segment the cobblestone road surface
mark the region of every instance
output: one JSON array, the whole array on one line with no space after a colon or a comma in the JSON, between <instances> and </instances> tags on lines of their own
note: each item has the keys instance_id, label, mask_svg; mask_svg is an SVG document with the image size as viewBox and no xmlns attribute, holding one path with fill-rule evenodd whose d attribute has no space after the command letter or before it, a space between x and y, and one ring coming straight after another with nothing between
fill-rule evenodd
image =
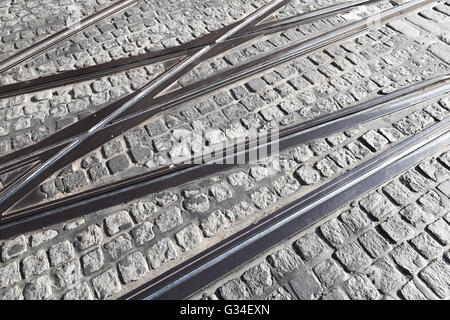
<instances>
[{"instance_id":1,"label":"cobblestone road surface","mask_svg":"<svg viewBox=\"0 0 450 320\"><path fill-rule=\"evenodd\" d=\"M278 158L271 158L256 164L237 166L220 174L40 230L6 239L0 235L0 299L115 299L292 201L310 192L419 132L449 117L450 95L443 95L404 110L289 149ZM179 106L157 117L147 120L56 173L39 187L42 203L171 164L174 158L207 149L222 141L301 123L357 104L435 76L450 73L450 2L436 1L424 9L392 20L350 39L321 48L309 54ZM331 214L324 220L283 243L191 297L214 299L447 299L450 294L450 217L450 151L443 150L352 203ZM152 50L176 46L238 20L259 8L269 1L160 1L146 0L70 38L64 44L18 67L0 78L3 84L100 63ZM0 154L6 154L37 142L142 86L165 71L163 64L154 64L87 82L0 100ZM406 1L381 1L351 14L341 14L255 39L203 63L177 82L182 87L237 67L247 62L336 28L359 17L390 8ZM81 13L87 15L112 3L108 1L13 2L0 1L0 12L9 12L0 22L8 27L1 37L0 60L65 25L68 17L61 16L54 26L42 31L26 17L36 13L32 4L42 2L61 10L71 5L87 6ZM280 10L275 17L282 18L341 2L297 0ZM29 38L25 36L27 28L33 31ZM7 181L8 175L2 174L0 181Z\"/></svg>"}]
</instances>

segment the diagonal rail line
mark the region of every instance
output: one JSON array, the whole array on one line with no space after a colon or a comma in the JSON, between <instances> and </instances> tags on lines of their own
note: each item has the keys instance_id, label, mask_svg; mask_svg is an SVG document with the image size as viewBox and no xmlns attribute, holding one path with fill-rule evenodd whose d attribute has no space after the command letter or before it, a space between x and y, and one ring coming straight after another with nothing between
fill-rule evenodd
<instances>
[{"instance_id":1,"label":"diagonal rail line","mask_svg":"<svg viewBox=\"0 0 450 320\"><path fill-rule=\"evenodd\" d=\"M45 179L58 169L63 167L96 147L100 146L111 139L146 119L180 102L205 93L237 80L262 71L334 41L354 35L370 27L371 18L367 18L346 25L334 31L325 33L319 37L262 58L242 66L237 70L222 74L225 78L204 81L198 84L200 88L188 87L171 94L169 98L165 96L154 98L181 75L198 63L198 58L192 61L188 58L168 71L169 75L164 76L149 84L141 90L130 95L86 118L81 123L77 123L47 140L44 144L52 140L58 143L56 149L48 148L44 156L40 154L41 164L35 168L16 184L2 191L0 202L0 212L4 213L27 195ZM264 18L279 6L287 3L278 1L270 4L254 14L252 24L246 23L238 29L234 25L222 32L216 39L225 40L224 35L231 35L240 30L244 32L255 27L255 23ZM397 15L416 9L433 1L425 0L415 0L379 14L381 22ZM204 59L209 56L213 56L226 49L225 42L220 42L206 52L199 50L199 55ZM17 161L20 152L4 156L1 160L4 164L0 170L5 170ZM22 150L25 154L35 152L43 144ZM69 138L75 133L80 131L80 136L73 138ZM61 139L65 134L67 141Z\"/></svg>"}]
</instances>

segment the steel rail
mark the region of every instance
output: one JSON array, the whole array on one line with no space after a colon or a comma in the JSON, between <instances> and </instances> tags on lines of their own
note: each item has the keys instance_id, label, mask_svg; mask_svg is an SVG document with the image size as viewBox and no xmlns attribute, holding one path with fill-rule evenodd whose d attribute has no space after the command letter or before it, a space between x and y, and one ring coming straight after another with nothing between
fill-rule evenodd
<instances>
[{"instance_id":1,"label":"steel rail","mask_svg":"<svg viewBox=\"0 0 450 320\"><path fill-rule=\"evenodd\" d=\"M203 288L235 270L240 266L322 219L344 205L354 200L395 176L450 144L450 117L443 121L402 142L396 146L306 195L285 206L215 245L211 247L144 284L120 297L125 300L136 299L181 299L186 298L196 293Z\"/></svg>"},{"instance_id":2,"label":"steel rail","mask_svg":"<svg viewBox=\"0 0 450 320\"><path fill-rule=\"evenodd\" d=\"M91 26L104 19L130 7L138 2L140 0L118 0L116 3L80 20L80 21L69 26L32 45L26 49L0 62L0 75L21 63L33 57L58 44L75 34ZM2 97L0 93L0 100ZM28 81L23 83L29 83Z\"/></svg>"},{"instance_id":3,"label":"steel rail","mask_svg":"<svg viewBox=\"0 0 450 320\"><path fill-rule=\"evenodd\" d=\"M91 80L136 68L156 63L183 57L191 54L200 48L213 44L214 35L217 31L211 33L180 46L151 52L136 56L118 59L113 61L63 73L39 78L9 85L0 86L0 99L14 96L67 85ZM255 29L244 33L241 35L234 35L226 40L232 47L237 39L248 41L258 35L269 34L294 26L305 24L314 21L332 16L339 13L344 13L357 6L381 1L379 0L357 0L316 10L310 13L300 14L296 16L257 25Z\"/></svg>"},{"instance_id":4,"label":"steel rail","mask_svg":"<svg viewBox=\"0 0 450 320\"><path fill-rule=\"evenodd\" d=\"M435 79L425 81L383 96L368 101L355 106L290 127L282 129L277 140L261 139L266 144L258 144L247 140L242 148L224 150L202 164L194 158L182 165L171 167L164 167L154 171L129 178L46 203L35 205L29 204L23 208L18 208L4 216L0 222L0 234L7 236L19 232L24 232L66 220L126 202L207 176L221 172L234 166L226 163L238 163L234 159L249 160L251 154L259 153L259 150L271 150L277 148L282 151L303 143L347 129L355 125L371 121L440 96L450 91L449 77L442 76ZM224 165L215 163L225 163Z\"/></svg>"}]
</instances>

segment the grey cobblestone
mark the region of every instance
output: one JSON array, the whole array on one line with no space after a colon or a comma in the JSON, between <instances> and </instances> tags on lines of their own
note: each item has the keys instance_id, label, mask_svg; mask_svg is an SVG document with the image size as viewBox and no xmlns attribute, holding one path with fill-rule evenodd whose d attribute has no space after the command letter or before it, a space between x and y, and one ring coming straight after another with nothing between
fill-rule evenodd
<instances>
[{"instance_id":1,"label":"grey cobblestone","mask_svg":"<svg viewBox=\"0 0 450 320\"><path fill-rule=\"evenodd\" d=\"M192 254L201 249L202 242L213 243L222 235L225 222L235 229L234 222L247 223L243 218L256 219L258 215L269 212L273 206L281 204L287 195L300 196L311 191L340 170L348 170L363 160L387 148L391 143L404 139L400 132L407 135L418 132L440 118L443 113L445 102L439 104L440 109L436 109L433 101L433 108L427 105L411 115L404 121L399 123L400 116L393 115L393 119L371 123L358 130L347 130L305 145L305 149L297 153L285 154L280 162L282 172L272 171L268 164L238 168L244 174L232 181L229 174L200 183L184 193L174 189L172 194L152 195L143 199L147 204L125 204L114 210L113 215L121 210L130 211L126 223L112 223L108 227L104 219L112 214L100 212L86 217L91 227L76 226L76 231L65 233L58 227L58 236L40 244L49 255L48 248L65 240L68 234L73 234L76 261L80 258L83 277L72 284L69 276L65 276L68 282L58 286L67 288L53 293L55 297L62 297L75 287L81 290L72 296L92 296L78 284L86 282L97 298L111 298L122 289L119 279L125 283L117 265L140 245L148 264L157 274L177 262L167 263L177 259L184 260L190 253L191 246L197 248ZM430 76L438 62L445 72L445 65L430 54L422 56L422 44L415 44L400 50L396 44L404 42L405 38L394 31L378 27L354 40L347 41L340 46L330 46L324 55L322 51L303 57L304 61L295 61L291 68L282 68L269 78L264 75L265 87L254 93L246 86L239 89L231 88L229 93L203 99L210 101L210 106L205 108L197 107L202 101L196 101L190 110L184 107L159 119L159 127L143 123L141 134L118 137L120 148L112 148L108 154L97 150L92 153L103 156L90 163L80 159L72 168L92 169L96 164L106 169L106 162L118 156L130 157L129 170L140 169L145 161L149 170L162 164L161 158L170 165L169 148L164 152L157 152L154 141L166 128L170 128L170 148L179 146L183 135L187 131L204 133L200 126L206 118L205 130L217 129L207 141L219 140L239 134L245 135L247 129L263 131L276 126L297 122L346 107L370 97L364 95L364 90L374 93L386 86L403 86ZM330 228L329 236L338 231L339 237L333 236L329 239L343 239L334 243L340 250L346 248L349 242L357 246L365 263L356 271L351 271L338 257L337 252L326 244L324 252L307 259L295 245L295 251L280 251L279 256L265 260L271 273L278 276L263 292L261 299L273 295L296 298L300 295L311 298L349 297L354 298L404 297L401 291L411 276L417 281L417 290L424 290L424 278L416 276L430 261L442 259L441 253L449 251L438 235L446 233L445 224L437 224L433 234L430 224L446 214L447 203L445 193L433 189L438 182L444 182L449 158L441 157L438 163L430 161L429 168L418 168L406 178L397 178L395 184L404 187L408 196L403 199L392 190L374 192L381 197L370 201L361 199L332 217L339 228ZM162 235L167 240L164 244L159 230L152 231L152 225L158 226L155 221L170 205L183 207L183 219L182 224ZM411 230L408 252L396 255L388 253L404 245L404 239L399 236L396 244L391 237L398 231L396 227L389 230L382 227L390 224L394 218ZM236 95L246 98L257 96L256 109L246 108L250 112L233 124L227 123L226 115L233 118L233 105L242 103ZM105 263L87 276L81 257L94 251L105 253ZM316 171L319 179L314 183L297 188L295 172L301 166L307 166ZM66 100L62 96L48 103L55 114L65 108L74 111L83 108L83 103L76 101L64 102L66 106L60 108L57 103ZM441 252L424 252L419 239L424 237L423 229L436 242L443 248ZM100 93L92 98L96 101L104 100L103 89L113 91L114 83L110 80L111 85L99 83L91 84L88 90ZM55 190L59 192L77 188L76 175L72 179L66 178L70 171L60 175L62 190L55 185ZM133 153L137 140L152 152L149 157L138 161ZM308 290L299 294L301 280L296 291L289 284L294 275L307 278ZM243 288L241 293L244 298L255 298L255 290L243 280L244 271L239 274ZM286 105L282 109L277 109L285 93L290 95L285 99L299 96L292 101L302 107L295 110ZM213 216L213 211L221 218L210 221L211 238L201 241L206 229L200 223ZM385 273L396 278L396 288L387 287L382 278ZM116 286L110 287L101 280L93 281L111 267L112 275L103 277ZM226 185L231 192L209 192L212 184ZM37 249L26 248L11 259L23 260L25 250L30 250L27 256L34 255ZM286 83L297 83L291 77L299 78L301 73L304 81L303 85L287 87ZM48 94L39 94L33 99L43 101L50 100ZM364 66L365 53L374 55L372 62ZM408 279L401 278L397 272L387 272L391 266L403 274L408 274ZM234 55L226 58L232 63L239 63L241 56ZM341 75L339 68L345 69L340 82L328 80ZM208 75L208 69L195 70L197 76ZM126 285L141 277L134 271ZM14 118L14 107L27 103L19 102L11 108L8 115ZM411 205L419 214L414 215L404 209ZM326 238L320 228L311 233L317 236ZM17 291L14 283L0 292L4 294L6 290ZM106 173L98 182L116 178ZM274 110L283 110L276 119L267 120L274 115ZM16 143L26 143L26 134L20 138L15 138ZM366 281L367 269L373 267L369 277L375 282ZM292 254L297 258L291 266L287 261ZM403 69L395 74L388 64ZM333 54L341 56L342 60L329 59ZM201 148L204 140L189 147ZM274 37L271 43L283 43L281 39ZM386 262L375 266L373 258ZM373 294L373 288L380 288L383 293ZM217 203L226 208L218 214ZM49 273L53 274L58 267L51 266ZM397 131L386 123L396 123ZM308 80L308 91L301 90ZM30 281L21 280L19 288ZM421 76L407 78L407 73ZM216 293L221 298L225 298L220 290ZM372 71L380 69L379 75L374 75ZM279 182L268 188L268 182ZM187 226L197 232L186 232ZM330 270L328 279L323 270ZM410 266L423 260L416 268ZM383 57L378 51L389 52ZM132 49L127 45L123 45L124 50ZM336 61L331 68L325 65ZM400 60L406 60L405 66L401 65ZM448 224L448 219L442 218L442 222ZM289 245L293 245L298 239L293 239ZM249 196L259 193L259 198ZM93 177L85 173L85 179ZM171 41L160 41L166 45ZM13 130L13 119L9 130ZM178 256L180 249L186 250ZM359 64L354 70L352 64ZM196 126L189 127L196 120ZM368 42L373 52L368 50ZM360 50L361 57L355 55ZM319 76L316 67L323 76Z\"/></svg>"},{"instance_id":2,"label":"grey cobblestone","mask_svg":"<svg viewBox=\"0 0 450 320\"><path fill-rule=\"evenodd\" d=\"M148 272L148 267L144 257L140 252L136 252L129 255L124 259L118 263L118 269L122 280L125 285L133 281L139 280L141 278Z\"/></svg>"},{"instance_id":3,"label":"grey cobblestone","mask_svg":"<svg viewBox=\"0 0 450 320\"><path fill-rule=\"evenodd\" d=\"M92 281L93 288L95 293L98 298L103 299L113 295L120 291L121 285L117 275L117 272L113 269L108 269L108 270L99 275L100 276L95 277Z\"/></svg>"},{"instance_id":4,"label":"grey cobblestone","mask_svg":"<svg viewBox=\"0 0 450 320\"><path fill-rule=\"evenodd\" d=\"M22 260L21 265L21 269L23 274L25 278L29 278L32 276L39 275L48 270L50 267L46 253L42 249L35 253L37 254L27 256Z\"/></svg>"}]
</instances>

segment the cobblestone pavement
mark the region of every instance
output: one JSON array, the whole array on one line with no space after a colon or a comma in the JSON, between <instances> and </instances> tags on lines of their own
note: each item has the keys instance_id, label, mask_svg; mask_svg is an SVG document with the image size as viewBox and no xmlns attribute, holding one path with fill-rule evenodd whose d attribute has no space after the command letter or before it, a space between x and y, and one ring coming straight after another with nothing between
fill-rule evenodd
<instances>
[{"instance_id":1,"label":"cobblestone pavement","mask_svg":"<svg viewBox=\"0 0 450 320\"><path fill-rule=\"evenodd\" d=\"M282 128L306 121L371 99L383 92L387 92L448 72L448 63L430 54L433 44L445 46L436 38L431 38L426 44L419 44L403 33L392 28L393 24L369 31L365 34L337 45L333 45L306 57L302 57L222 90L182 105L160 116L151 119L101 147L50 178L41 187L42 201L54 199L79 190L115 180L117 176L129 176L154 170L159 167L172 164L173 160L189 156L202 150L206 151L217 143L243 136L250 136L275 128ZM64 179L72 181L76 176L79 183L74 186L64 186ZM298 28L301 36L292 38L292 42L305 38L303 28ZM255 45L274 42L280 36L276 35L270 41L265 39ZM316 33L324 31L319 29Z\"/></svg>"},{"instance_id":2,"label":"cobblestone pavement","mask_svg":"<svg viewBox=\"0 0 450 320\"><path fill-rule=\"evenodd\" d=\"M114 299L271 213L278 208L304 195L449 116L450 95L444 95L395 113L292 148L273 158L254 164L238 166L216 175L37 231L6 239L0 238L0 299ZM42 203L174 163L174 158L207 149L222 141L304 122L374 98L425 79L450 72L450 1L436 1L424 9L373 28L351 39L328 46L180 106L142 123L58 172L40 186ZM447 299L450 294L449 248L450 234L450 150L443 150L292 238L192 297L214 299ZM51 74L163 47L174 46L233 22L261 7L266 1L153 1L147 0L69 39L64 47L52 50L3 77L3 83L18 81L24 77ZM145 84L165 71L163 64L155 64L84 83L0 100L0 155L37 142ZM203 63L178 82L182 86L216 75L259 57L333 29L353 19L352 15L338 15L268 36L262 36ZM279 19L331 5L339 1L299 1L291 3L276 14ZM359 16L385 9L406 1L382 1L357 12ZM2 1L0 8L9 10L21 2ZM92 8L111 4L106 1L92 2ZM71 5L71 1L60 1L59 6Z\"/></svg>"},{"instance_id":3,"label":"cobblestone pavement","mask_svg":"<svg viewBox=\"0 0 450 320\"><path fill-rule=\"evenodd\" d=\"M392 299L422 300L429 299L448 299L450 295L450 192L450 169L449 162L450 150L435 155L353 202L338 210L316 225L298 234L226 277L192 298L197 299L282 299L286 300L297 299L305 300L314 299L351 299L355 300Z\"/></svg>"},{"instance_id":4,"label":"cobblestone pavement","mask_svg":"<svg viewBox=\"0 0 450 320\"><path fill-rule=\"evenodd\" d=\"M115 3L118 0L60 0L56 1L44 0L33 0L29 1L21 0L1 0L0 5L0 62L14 54L27 48L31 45L69 26L94 13Z\"/></svg>"}]
</instances>

